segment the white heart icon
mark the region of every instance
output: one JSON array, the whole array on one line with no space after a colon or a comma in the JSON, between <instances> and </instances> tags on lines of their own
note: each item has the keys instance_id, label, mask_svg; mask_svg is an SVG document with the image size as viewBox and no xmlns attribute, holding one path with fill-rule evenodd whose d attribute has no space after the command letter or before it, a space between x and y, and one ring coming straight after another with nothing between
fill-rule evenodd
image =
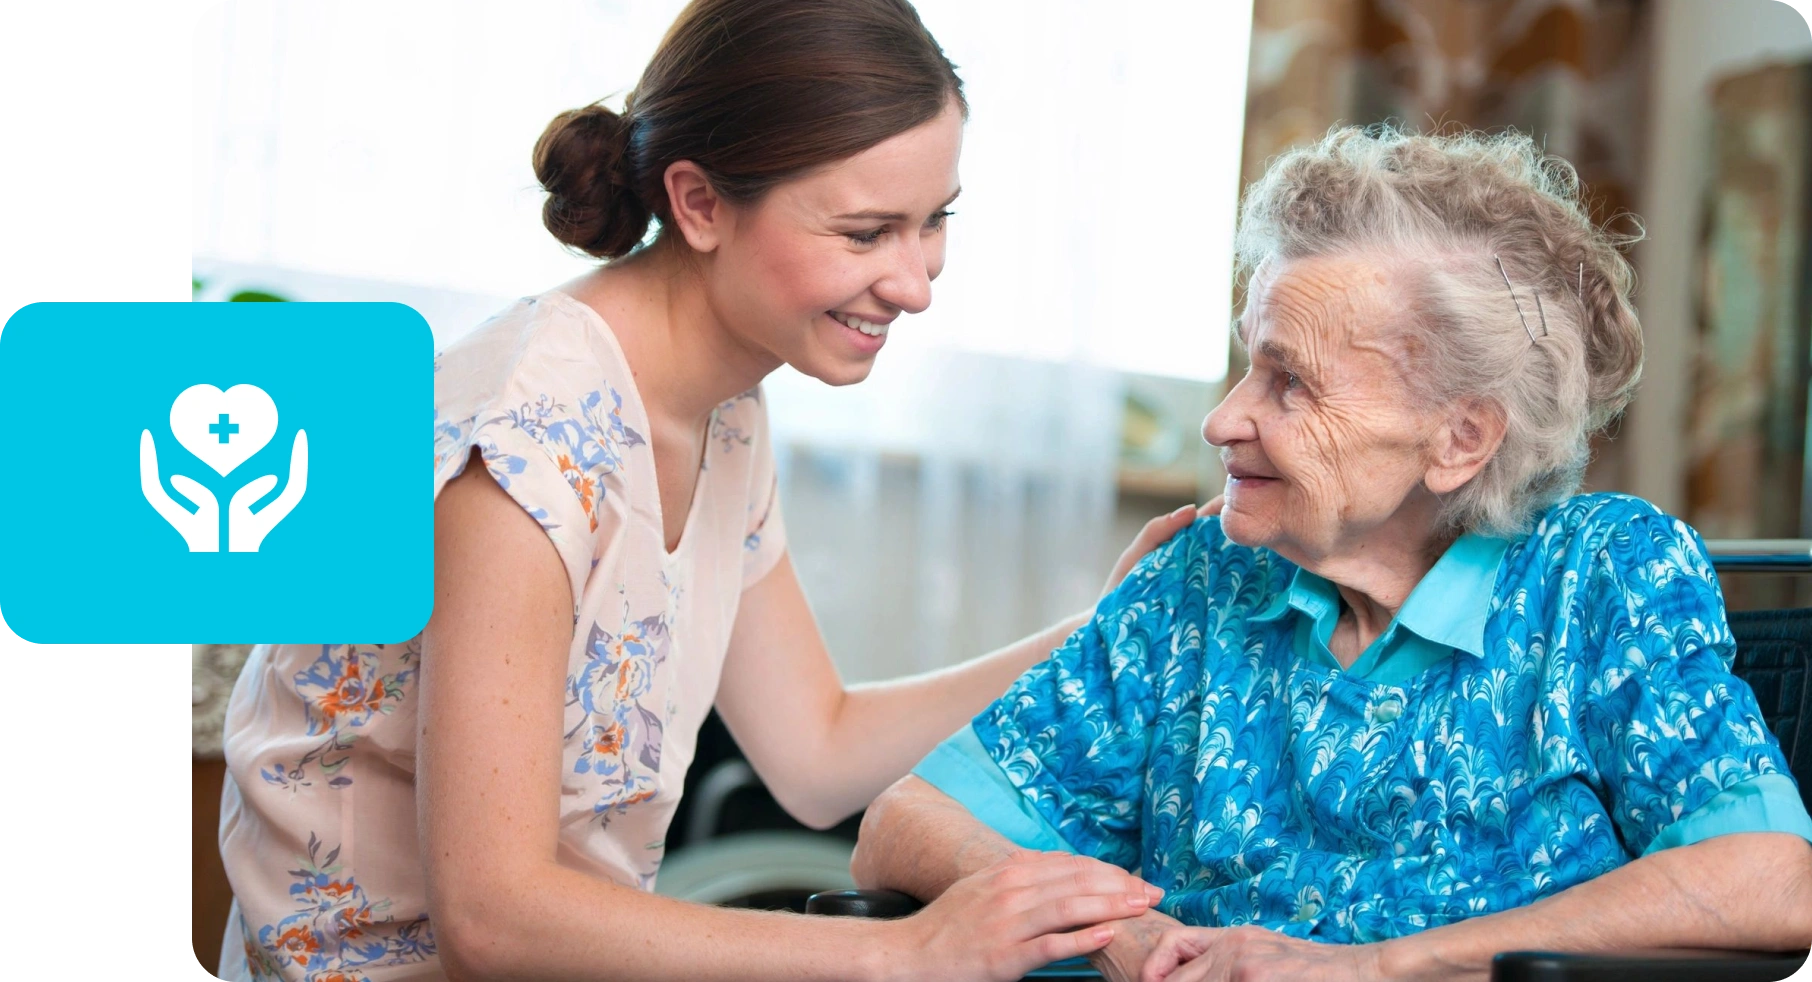
<instances>
[{"instance_id":1,"label":"white heart icon","mask_svg":"<svg viewBox=\"0 0 1812 982\"><path fill-rule=\"evenodd\" d=\"M192 386L180 393L171 407L170 423L173 434L181 445L224 477L268 444L275 434L278 420L277 409L272 399L259 387L241 383L233 386L224 392L212 385L202 384Z\"/></svg>"}]
</instances>

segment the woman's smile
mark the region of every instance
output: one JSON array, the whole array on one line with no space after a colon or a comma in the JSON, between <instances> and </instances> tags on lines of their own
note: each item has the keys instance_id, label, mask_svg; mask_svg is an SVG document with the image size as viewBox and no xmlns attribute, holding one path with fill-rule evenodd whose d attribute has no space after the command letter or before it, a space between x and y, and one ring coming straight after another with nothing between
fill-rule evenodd
<instances>
[{"instance_id":1,"label":"woman's smile","mask_svg":"<svg viewBox=\"0 0 1812 982\"><path fill-rule=\"evenodd\" d=\"M888 323L872 321L852 315L835 311L827 312L826 317L836 325L837 333L860 352L866 355L871 355L879 351L885 342L889 327Z\"/></svg>"},{"instance_id":2,"label":"woman's smile","mask_svg":"<svg viewBox=\"0 0 1812 982\"><path fill-rule=\"evenodd\" d=\"M1276 485L1282 480L1275 475L1271 475L1249 465L1227 461L1224 465L1228 475L1228 488L1230 493L1237 491L1249 492Z\"/></svg>"}]
</instances>

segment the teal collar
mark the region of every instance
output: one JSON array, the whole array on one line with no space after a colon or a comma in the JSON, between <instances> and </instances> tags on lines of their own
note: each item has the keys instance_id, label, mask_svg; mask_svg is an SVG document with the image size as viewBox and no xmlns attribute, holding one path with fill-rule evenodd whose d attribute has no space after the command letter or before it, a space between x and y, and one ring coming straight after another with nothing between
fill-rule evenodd
<instances>
[{"instance_id":1,"label":"teal collar","mask_svg":"<svg viewBox=\"0 0 1812 982\"><path fill-rule=\"evenodd\" d=\"M1468 533L1456 540L1418 583L1384 633L1351 668L1355 670L1370 669L1387 657L1386 649L1402 647L1427 648L1414 640L1432 643L1442 651L1457 650L1483 659L1485 626L1501 562L1510 541ZM1314 647L1325 648L1341 606L1336 587L1325 578L1298 567L1287 588L1250 619L1260 622L1278 620L1294 609L1313 626L1300 640L1318 642Z\"/></svg>"}]
</instances>

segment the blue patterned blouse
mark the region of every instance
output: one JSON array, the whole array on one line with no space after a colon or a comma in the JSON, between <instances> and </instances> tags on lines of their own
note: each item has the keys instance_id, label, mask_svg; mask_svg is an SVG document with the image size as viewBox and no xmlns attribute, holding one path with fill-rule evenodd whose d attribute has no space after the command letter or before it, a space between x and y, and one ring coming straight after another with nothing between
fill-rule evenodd
<instances>
[{"instance_id":1,"label":"blue patterned blouse","mask_svg":"<svg viewBox=\"0 0 1812 982\"><path fill-rule=\"evenodd\" d=\"M1604 873L1648 852L1734 831L1786 831L1812 839L1812 823L1749 688L1727 670L1734 651L1717 582L1696 532L1641 500L1621 495L1579 495L1548 511L1531 534L1515 542L1462 536L1416 588L1385 633L1345 671L1325 649L1339 609L1334 587L1267 550L1243 547L1223 537L1218 519L1202 519L1147 557L1076 633L914 771L1025 847L1074 850L1134 870L1168 891L1160 909L1190 925L1253 924L1329 942L1371 942L1527 904Z\"/></svg>"}]
</instances>

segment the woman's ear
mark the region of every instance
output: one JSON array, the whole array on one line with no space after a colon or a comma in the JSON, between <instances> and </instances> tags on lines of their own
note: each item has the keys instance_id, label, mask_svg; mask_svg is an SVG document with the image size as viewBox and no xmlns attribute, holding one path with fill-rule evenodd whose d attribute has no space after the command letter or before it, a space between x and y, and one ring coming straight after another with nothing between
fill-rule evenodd
<instances>
[{"instance_id":1,"label":"woman's ear","mask_svg":"<svg viewBox=\"0 0 1812 982\"><path fill-rule=\"evenodd\" d=\"M681 160L670 164L663 177L673 223L693 250L703 253L713 252L721 243L729 217L722 198L714 189L703 169L693 162Z\"/></svg>"},{"instance_id":2,"label":"woman's ear","mask_svg":"<svg viewBox=\"0 0 1812 982\"><path fill-rule=\"evenodd\" d=\"M1501 445L1506 429L1504 414L1495 404L1482 400L1464 400L1454 406L1449 416L1436 430L1424 484L1434 494L1446 494L1463 486L1485 466Z\"/></svg>"}]
</instances>

